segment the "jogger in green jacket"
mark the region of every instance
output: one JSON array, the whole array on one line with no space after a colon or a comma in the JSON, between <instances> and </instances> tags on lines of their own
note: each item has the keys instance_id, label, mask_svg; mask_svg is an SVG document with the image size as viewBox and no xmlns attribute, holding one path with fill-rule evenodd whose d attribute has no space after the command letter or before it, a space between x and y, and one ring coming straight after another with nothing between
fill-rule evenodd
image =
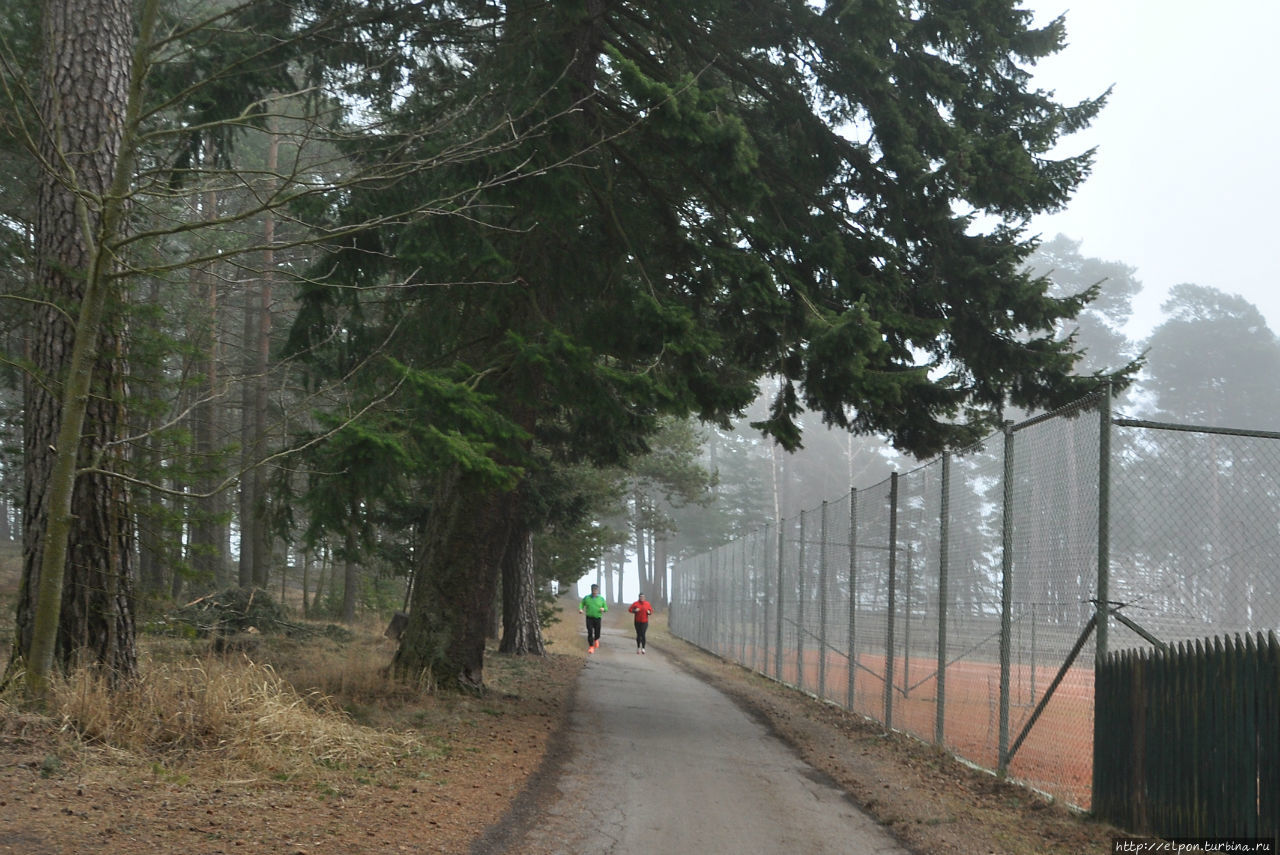
<instances>
[{"instance_id":1,"label":"jogger in green jacket","mask_svg":"<svg viewBox=\"0 0 1280 855\"><path fill-rule=\"evenodd\" d=\"M606 600L599 593L599 585L593 584L591 588L591 593L581 600L579 612L586 615L586 625L588 641L588 653L593 653L599 646L603 614L609 610Z\"/></svg>"}]
</instances>

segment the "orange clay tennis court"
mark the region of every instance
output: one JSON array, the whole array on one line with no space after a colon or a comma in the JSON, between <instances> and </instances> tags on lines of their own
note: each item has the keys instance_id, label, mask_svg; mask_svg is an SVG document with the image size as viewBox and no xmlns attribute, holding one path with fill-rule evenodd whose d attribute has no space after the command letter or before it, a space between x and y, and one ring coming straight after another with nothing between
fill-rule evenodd
<instances>
[{"instance_id":1,"label":"orange clay tennis court","mask_svg":"<svg viewBox=\"0 0 1280 855\"><path fill-rule=\"evenodd\" d=\"M1090 807L1093 731L1094 675L1090 667L1077 665L1068 670L1009 764L1009 776L1085 810ZM1000 669L998 663L963 659L952 663L946 669L943 745L956 756L992 771L998 767L1000 723ZM892 727L929 742L934 742L937 698L936 659L895 657L891 709ZM1057 673L1061 663L1047 667L1010 666L1010 700L1008 716L1008 741L1012 748ZM855 667L853 711L882 722L885 718L884 674L885 656L859 653ZM783 653L781 681L819 695L820 672L818 651L806 651L802 685L797 679L797 663L794 649ZM848 660L843 654L828 653L821 695L844 708L848 697ZM776 678L772 652L739 648L718 652Z\"/></svg>"}]
</instances>

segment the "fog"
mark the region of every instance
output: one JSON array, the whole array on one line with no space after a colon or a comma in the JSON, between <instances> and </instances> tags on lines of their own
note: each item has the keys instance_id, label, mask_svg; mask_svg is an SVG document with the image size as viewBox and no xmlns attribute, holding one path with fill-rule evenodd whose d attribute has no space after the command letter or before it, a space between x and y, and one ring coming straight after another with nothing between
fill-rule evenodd
<instances>
[{"instance_id":1,"label":"fog","mask_svg":"<svg viewBox=\"0 0 1280 855\"><path fill-rule=\"evenodd\" d=\"M1035 83L1069 102L1095 96L1115 85L1110 102L1093 126L1066 141L1062 154L1098 147L1094 172L1065 211L1034 220L1034 229L1049 238L1060 232L1082 243L1083 254L1132 265L1144 286L1131 327L1133 334L1144 335L1160 321L1159 307L1171 286L1188 281L1243 296L1259 308L1273 330L1280 328L1280 296L1268 250L1275 245L1276 215L1273 201L1280 193L1280 173L1272 165L1278 123L1275 93L1274 37L1280 29L1280 4L1258 0L1227 0L1212 4L1179 0L1035 0L1026 4L1040 24L1065 13L1069 47L1036 69Z\"/></svg>"}]
</instances>

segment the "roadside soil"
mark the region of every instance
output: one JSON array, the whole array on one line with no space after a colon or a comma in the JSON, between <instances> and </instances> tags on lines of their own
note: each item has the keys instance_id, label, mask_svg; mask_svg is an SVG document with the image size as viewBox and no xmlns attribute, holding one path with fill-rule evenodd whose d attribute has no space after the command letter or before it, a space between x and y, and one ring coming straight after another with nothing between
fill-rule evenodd
<instances>
[{"instance_id":1,"label":"roadside soil","mask_svg":"<svg viewBox=\"0 0 1280 855\"><path fill-rule=\"evenodd\" d=\"M269 769L229 776L224 765L209 757L148 758L78 741L70 725L0 706L0 853L64 855L104 852L180 852L196 855L266 851L296 855L315 853L464 853L485 851L484 832L499 821L536 821L539 794L547 792L585 654L575 603L564 601L563 621L549 629L550 655L538 659L491 656L485 669L490 691L480 698L435 695L421 700L411 731L421 748L389 763L336 765L305 776L272 774ZM658 614L649 634L651 648L719 688L793 746L808 763L829 776L911 850L922 855L1075 855L1110 852L1115 829L1084 818L1031 792L960 764L933 748L758 677L671 637Z\"/></svg>"}]
</instances>

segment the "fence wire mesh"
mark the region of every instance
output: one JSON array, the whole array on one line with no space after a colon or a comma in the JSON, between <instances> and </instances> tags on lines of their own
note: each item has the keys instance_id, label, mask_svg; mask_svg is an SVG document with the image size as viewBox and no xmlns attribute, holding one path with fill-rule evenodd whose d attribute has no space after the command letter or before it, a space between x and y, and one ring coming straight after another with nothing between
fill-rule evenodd
<instances>
[{"instance_id":1,"label":"fence wire mesh","mask_svg":"<svg viewBox=\"0 0 1280 855\"><path fill-rule=\"evenodd\" d=\"M1102 578L1110 605L1106 637L1110 651L1280 627L1280 434L1209 431L1112 418L1101 394L1055 413L1011 427L970 448L845 495L675 566L671 628L687 640L789 685L945 748L978 765L1002 772L1082 808L1090 805L1098 599Z\"/></svg>"}]
</instances>

